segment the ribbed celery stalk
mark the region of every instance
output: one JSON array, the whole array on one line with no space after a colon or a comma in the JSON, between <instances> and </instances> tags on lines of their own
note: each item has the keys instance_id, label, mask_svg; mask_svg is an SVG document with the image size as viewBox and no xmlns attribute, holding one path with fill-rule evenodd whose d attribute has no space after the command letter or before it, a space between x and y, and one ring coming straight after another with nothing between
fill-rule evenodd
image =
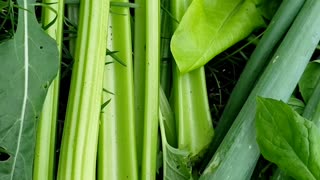
<instances>
[{"instance_id":1,"label":"ribbed celery stalk","mask_svg":"<svg viewBox=\"0 0 320 180\"><path fill-rule=\"evenodd\" d=\"M145 52L146 42L146 0L136 0L134 1L139 7L135 8L134 25L134 82L134 94L135 108L136 134L137 154L138 166L141 170L142 156L143 139L144 117L144 105L145 101L144 97L145 93L145 60L146 56Z\"/></svg>"},{"instance_id":2,"label":"ribbed celery stalk","mask_svg":"<svg viewBox=\"0 0 320 180\"><path fill-rule=\"evenodd\" d=\"M56 128L58 108L59 91L60 77L60 72L58 72L57 76L48 89L48 91L43 107L37 130L37 138L36 143L34 163L33 174L33 180L51 180L55 179L56 175L55 161L56 147ZM63 30L64 8L64 0L59 0L58 2L55 0L44 0L44 3L52 3L50 6L57 11L57 14L51 10L45 8L43 12L43 25L49 24L57 16L56 22L52 25L46 31L50 36L56 39L60 53L59 58L61 59L62 55L61 51L62 47Z\"/></svg>"},{"instance_id":3,"label":"ribbed celery stalk","mask_svg":"<svg viewBox=\"0 0 320 180\"><path fill-rule=\"evenodd\" d=\"M186 74L181 74L178 69L175 63L173 65L173 103L174 108L178 138L178 149L190 152L191 160L197 160L206 151L213 137L214 133L208 101L205 78L204 66ZM174 0L171 8L173 16L178 20L180 20L191 1L187 0L182 1L180 0ZM175 24L173 28L177 28Z\"/></svg>"},{"instance_id":4,"label":"ribbed celery stalk","mask_svg":"<svg viewBox=\"0 0 320 180\"><path fill-rule=\"evenodd\" d=\"M252 54L236 85L231 94L217 126L215 136L211 145L208 155L212 156L215 151L218 147L234 121L246 100L254 86L259 76L269 61L273 51L277 44L281 39L286 32L304 3L304 0L284 0L276 13L270 23L258 45Z\"/></svg>"},{"instance_id":5,"label":"ribbed celery stalk","mask_svg":"<svg viewBox=\"0 0 320 180\"><path fill-rule=\"evenodd\" d=\"M158 134L159 94L159 87L160 75L159 71L160 61L160 0L147 0L146 3L146 62L145 66L146 70L145 78L145 97L144 118L143 147L141 176L141 180L150 180L155 179L156 175L157 143Z\"/></svg>"},{"instance_id":6,"label":"ribbed celery stalk","mask_svg":"<svg viewBox=\"0 0 320 180\"><path fill-rule=\"evenodd\" d=\"M80 0L80 15L77 40L75 54L75 60L73 68L70 91L62 140L57 180L92 180L96 178L96 159L98 139L99 119L101 107L102 86L106 53L107 27L109 8L109 0Z\"/></svg>"},{"instance_id":7,"label":"ribbed celery stalk","mask_svg":"<svg viewBox=\"0 0 320 180\"><path fill-rule=\"evenodd\" d=\"M102 110L99 134L98 163L98 179L105 180L109 179L116 180L120 180L127 179L134 180L138 179L137 157L136 153L135 128L133 80L132 52L130 18L129 8L123 7L111 6L110 11L112 12L109 17L108 43L107 48L111 51L119 51L115 54L126 64L126 67L114 60L111 56L107 56L107 62L114 62L105 66L104 88L113 94L103 92L103 103L111 99L108 105ZM128 2L128 0L115 0L112 2Z\"/></svg>"},{"instance_id":8,"label":"ribbed celery stalk","mask_svg":"<svg viewBox=\"0 0 320 180\"><path fill-rule=\"evenodd\" d=\"M293 24L262 75L250 95L229 131L214 155L200 179L237 179L235 180L250 179L251 175L257 160L260 154L255 138L254 120L256 105L256 96L267 97L284 101L288 100L304 70L310 58L320 39L320 34L319 30L320 24L320 20L318 14L320 7L320 0L307 0L304 4Z\"/></svg>"}]
</instances>

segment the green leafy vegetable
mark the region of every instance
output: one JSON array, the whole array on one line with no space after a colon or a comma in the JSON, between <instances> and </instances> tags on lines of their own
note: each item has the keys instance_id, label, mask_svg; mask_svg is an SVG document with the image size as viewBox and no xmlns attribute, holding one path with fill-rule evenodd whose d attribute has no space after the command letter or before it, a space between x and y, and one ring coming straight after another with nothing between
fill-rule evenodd
<instances>
[{"instance_id":1,"label":"green leafy vegetable","mask_svg":"<svg viewBox=\"0 0 320 180\"><path fill-rule=\"evenodd\" d=\"M320 137L320 131L313 122L307 120L302 117L283 102L271 99L258 98L257 101L256 126L257 134L257 139L261 152L266 159L277 164L282 169L288 172L288 174L296 179L305 180L320 179L320 145L319 141Z\"/></svg>"},{"instance_id":2,"label":"green leafy vegetable","mask_svg":"<svg viewBox=\"0 0 320 180\"><path fill-rule=\"evenodd\" d=\"M299 88L303 98L305 102L308 102L318 81L320 78L320 60L316 60L309 64L308 65L299 82Z\"/></svg>"},{"instance_id":3,"label":"green leafy vegetable","mask_svg":"<svg viewBox=\"0 0 320 180\"><path fill-rule=\"evenodd\" d=\"M42 30L35 17L34 8L31 4L35 4L35 0L19 0L18 3L22 8L19 9L18 25L17 30L13 38L0 45L0 62L1 60L0 72L0 147L6 150L10 157L7 161L0 161L0 180L10 179L19 180L28 180L32 179L32 172L35 142L35 136L37 121L39 117L48 87L53 79L56 75L58 70L58 51L56 43Z\"/></svg>"},{"instance_id":4,"label":"green leafy vegetable","mask_svg":"<svg viewBox=\"0 0 320 180\"><path fill-rule=\"evenodd\" d=\"M235 43L249 35L253 30L264 25L264 21L256 7L256 4L251 0L218 0L214 1L210 0L194 0L183 17L179 25L172 38L171 47L172 52L181 73L185 73L200 67L202 66L215 56L228 48Z\"/></svg>"}]
</instances>

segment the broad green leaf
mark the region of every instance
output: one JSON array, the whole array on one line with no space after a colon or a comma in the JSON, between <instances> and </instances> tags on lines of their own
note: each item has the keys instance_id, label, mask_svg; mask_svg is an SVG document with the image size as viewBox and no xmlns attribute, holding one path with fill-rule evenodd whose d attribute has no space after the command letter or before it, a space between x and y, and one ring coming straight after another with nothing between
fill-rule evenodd
<instances>
[{"instance_id":1,"label":"broad green leaf","mask_svg":"<svg viewBox=\"0 0 320 180\"><path fill-rule=\"evenodd\" d=\"M309 63L301 78L299 82L299 89L305 102L307 103L312 94L315 87L320 79L320 60L316 60L310 63Z\"/></svg>"},{"instance_id":2,"label":"broad green leaf","mask_svg":"<svg viewBox=\"0 0 320 180\"><path fill-rule=\"evenodd\" d=\"M35 17L33 4L35 3L35 0L18 0L18 4L21 8L19 10L17 31L12 39L0 44L0 60L1 64L0 69L0 148L5 149L10 156L9 160L0 161L0 180L32 180L32 170L34 154L36 126L47 90L58 69L58 51L56 43L42 30Z\"/></svg>"},{"instance_id":3,"label":"broad green leaf","mask_svg":"<svg viewBox=\"0 0 320 180\"><path fill-rule=\"evenodd\" d=\"M259 13L253 0L193 0L191 4L182 19L172 38L171 45L171 50L181 73L185 73L200 67L202 66L214 57L234 44L246 37L255 29L264 25L264 21L262 17Z\"/></svg>"},{"instance_id":4,"label":"broad green leaf","mask_svg":"<svg viewBox=\"0 0 320 180\"><path fill-rule=\"evenodd\" d=\"M268 160L276 164L289 175L296 179L303 180L313 180L320 179L320 130L316 127L314 123L305 119L283 102L271 99L258 98L257 101L256 124L257 136L257 141L262 154Z\"/></svg>"}]
</instances>

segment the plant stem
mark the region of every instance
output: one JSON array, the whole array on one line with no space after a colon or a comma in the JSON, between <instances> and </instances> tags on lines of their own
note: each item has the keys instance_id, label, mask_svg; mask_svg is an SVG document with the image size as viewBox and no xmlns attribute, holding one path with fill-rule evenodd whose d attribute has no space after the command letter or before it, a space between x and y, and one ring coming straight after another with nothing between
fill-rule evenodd
<instances>
[{"instance_id":1,"label":"plant stem","mask_svg":"<svg viewBox=\"0 0 320 180\"><path fill-rule=\"evenodd\" d=\"M58 180L92 180L96 178L96 159L98 139L99 119L101 107L101 101L103 76L106 53L107 27L109 8L109 0L82 0L80 3L80 15L78 33L75 54L75 60L73 68L70 91L64 129L61 146L61 150L58 171Z\"/></svg>"},{"instance_id":2,"label":"plant stem","mask_svg":"<svg viewBox=\"0 0 320 180\"><path fill-rule=\"evenodd\" d=\"M189 151L192 161L197 161L207 149L212 139L214 134L210 111L208 101L206 87L204 67L202 67L188 73L181 74L176 64L173 62L173 98L177 132L178 138L178 149ZM177 20L181 20L182 17L190 2L189 0L181 1L177 0L172 2L172 14ZM176 25L173 21L173 28L176 29Z\"/></svg>"},{"instance_id":3,"label":"plant stem","mask_svg":"<svg viewBox=\"0 0 320 180\"><path fill-rule=\"evenodd\" d=\"M56 173L55 163L56 163L55 157L56 149L56 128L58 108L59 91L60 77L60 71L58 71L57 76L48 89L47 95L43 106L41 115L37 129L37 138L35 150L34 166L33 171L33 179L36 180L51 180L55 179ZM56 22L46 31L50 36L56 40L60 52L59 59L61 59L62 55L61 51L62 47L63 29L64 7L64 0L59 0L58 3L52 4L51 7L56 10L58 14L56 14L49 9L44 9L43 13L43 23L48 24L57 16ZM45 0L44 3L51 3L56 2L55 0Z\"/></svg>"},{"instance_id":4,"label":"plant stem","mask_svg":"<svg viewBox=\"0 0 320 180\"><path fill-rule=\"evenodd\" d=\"M110 6L111 13L109 18L108 43L107 48L111 51L119 51L115 54L126 64L126 67L114 60L111 56L107 56L107 62L114 62L105 66L104 88L114 94L103 92L103 103L111 99L108 105L102 110L99 137L98 162L98 179L104 180L105 179L120 180L127 179L134 180L138 179L137 154L136 155L135 126L133 81L131 33L130 16L129 9L125 7ZM116 0L112 2L128 2L128 0Z\"/></svg>"},{"instance_id":5,"label":"plant stem","mask_svg":"<svg viewBox=\"0 0 320 180\"><path fill-rule=\"evenodd\" d=\"M146 1L146 30L147 34L146 39L146 63L145 96L144 123L143 146L142 168L141 179L146 180L155 179L156 170L157 142L158 135L159 101L159 87L160 75L159 71L160 59L160 0Z\"/></svg>"},{"instance_id":6,"label":"plant stem","mask_svg":"<svg viewBox=\"0 0 320 180\"><path fill-rule=\"evenodd\" d=\"M231 94L224 110L219 121L218 125L216 129L216 133L207 156L212 156L218 147L225 136L242 107L254 86L261 73L264 69L266 65L269 61L273 51L277 44L281 39L288 29L303 4L304 0L295 0L297 1L284 0L278 10L264 34L258 45L252 54L236 85ZM207 161L203 163L208 164L208 158Z\"/></svg>"},{"instance_id":7,"label":"plant stem","mask_svg":"<svg viewBox=\"0 0 320 180\"><path fill-rule=\"evenodd\" d=\"M146 54L145 50L146 44L146 6L146 0L135 0L135 2L139 7L135 8L134 29L134 87L134 91L135 113L135 118L136 124L135 122L136 128L135 126L136 132L137 156L138 166L141 170L142 156L143 139L144 119L144 110L145 96L144 98L145 92L145 62Z\"/></svg>"}]
</instances>

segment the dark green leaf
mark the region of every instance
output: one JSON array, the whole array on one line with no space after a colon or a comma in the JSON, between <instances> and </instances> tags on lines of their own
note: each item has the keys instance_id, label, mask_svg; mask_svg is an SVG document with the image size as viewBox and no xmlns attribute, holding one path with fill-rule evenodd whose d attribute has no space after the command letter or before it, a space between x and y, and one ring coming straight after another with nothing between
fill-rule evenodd
<instances>
[{"instance_id":1,"label":"dark green leaf","mask_svg":"<svg viewBox=\"0 0 320 180\"><path fill-rule=\"evenodd\" d=\"M257 104L256 121L257 139L262 155L270 161L278 165L283 170L296 179L303 180L313 180L320 179L320 141L319 143L320 136L320 132L313 122L306 120L293 110L286 104L281 101L271 99L257 98Z\"/></svg>"},{"instance_id":2,"label":"dark green leaf","mask_svg":"<svg viewBox=\"0 0 320 180\"><path fill-rule=\"evenodd\" d=\"M5 161L0 161L0 180L31 180L34 154L35 136L37 121L39 117L48 87L58 71L58 51L56 43L42 30L35 17L33 4L35 3L35 0L18 0L18 5L23 8L19 8L18 25L17 30L13 38L1 44L0 45L0 120L0 147L5 150L11 157Z\"/></svg>"},{"instance_id":3,"label":"dark green leaf","mask_svg":"<svg viewBox=\"0 0 320 180\"><path fill-rule=\"evenodd\" d=\"M215 56L249 35L253 30L264 25L264 21L256 7L256 4L251 0L193 0L191 4L182 19L172 38L171 45L171 49L180 71L184 73L191 71L202 66Z\"/></svg>"},{"instance_id":4,"label":"dark green leaf","mask_svg":"<svg viewBox=\"0 0 320 180\"><path fill-rule=\"evenodd\" d=\"M303 98L306 103L308 102L316 86L318 81L320 78L320 60L316 60L308 64L308 65L301 78L299 82L299 88Z\"/></svg>"}]
</instances>

